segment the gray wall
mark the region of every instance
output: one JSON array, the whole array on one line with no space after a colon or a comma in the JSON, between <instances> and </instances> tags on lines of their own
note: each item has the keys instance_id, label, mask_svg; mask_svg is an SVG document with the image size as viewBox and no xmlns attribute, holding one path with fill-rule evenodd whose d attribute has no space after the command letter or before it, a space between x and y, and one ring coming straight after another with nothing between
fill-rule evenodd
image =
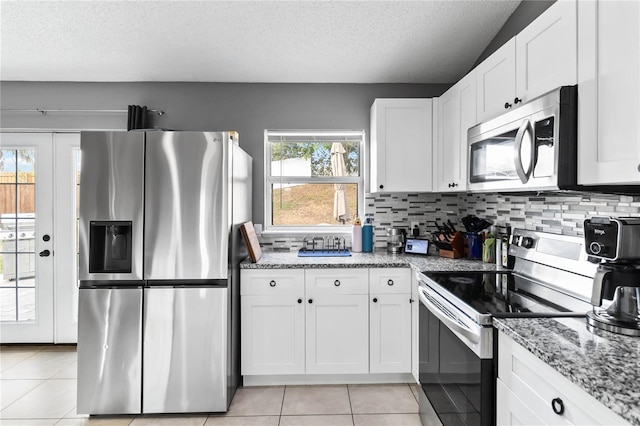
<instances>
[{"instance_id":1,"label":"gray wall","mask_svg":"<svg viewBox=\"0 0 640 426\"><path fill-rule=\"evenodd\" d=\"M150 108L164 110L165 116L155 117L151 125L174 130L237 130L240 135L240 145L254 158L253 201L253 222L263 223L263 202L264 150L263 133L265 129L364 129L369 134L369 110L374 98L389 98L436 97L443 93L450 85L394 84L241 84L219 83L76 83L0 82L2 110L16 109L126 110L128 104L146 105ZM0 116L0 127L6 129L126 129L126 114L49 114L45 116L35 113L5 113Z\"/></svg>"}]
</instances>

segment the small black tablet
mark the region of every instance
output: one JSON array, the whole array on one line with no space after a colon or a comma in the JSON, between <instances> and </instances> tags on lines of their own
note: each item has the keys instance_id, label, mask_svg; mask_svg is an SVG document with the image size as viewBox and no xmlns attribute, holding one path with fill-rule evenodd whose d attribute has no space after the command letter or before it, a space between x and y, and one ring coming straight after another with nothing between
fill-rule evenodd
<instances>
[{"instance_id":1,"label":"small black tablet","mask_svg":"<svg viewBox=\"0 0 640 426\"><path fill-rule=\"evenodd\" d=\"M429 246L429 240L407 238L405 245L405 253L414 254L420 254L427 255Z\"/></svg>"}]
</instances>

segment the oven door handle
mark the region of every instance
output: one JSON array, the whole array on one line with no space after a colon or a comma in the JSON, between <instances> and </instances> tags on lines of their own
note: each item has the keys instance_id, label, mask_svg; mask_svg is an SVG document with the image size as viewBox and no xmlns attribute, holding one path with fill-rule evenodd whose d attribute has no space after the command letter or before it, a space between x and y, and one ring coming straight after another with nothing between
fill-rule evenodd
<instances>
[{"instance_id":1,"label":"oven door handle","mask_svg":"<svg viewBox=\"0 0 640 426\"><path fill-rule=\"evenodd\" d=\"M422 303L428 308L431 313L435 316L451 330L459 334L468 340L473 344L476 344L480 342L481 337L480 333L465 327L464 327L444 313L426 297L426 290L423 288L419 288L419 297Z\"/></svg>"}]
</instances>

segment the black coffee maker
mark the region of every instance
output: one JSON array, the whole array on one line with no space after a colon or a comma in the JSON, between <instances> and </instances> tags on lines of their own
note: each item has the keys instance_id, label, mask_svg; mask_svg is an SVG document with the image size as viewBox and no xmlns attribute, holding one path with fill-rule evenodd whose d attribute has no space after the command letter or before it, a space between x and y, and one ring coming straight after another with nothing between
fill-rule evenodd
<instances>
[{"instance_id":1,"label":"black coffee maker","mask_svg":"<svg viewBox=\"0 0 640 426\"><path fill-rule=\"evenodd\" d=\"M600 262L594 278L591 302L594 306L592 312L587 313L587 324L590 329L598 328L625 335L640 336L640 218L629 218L594 217L584 221L585 241L585 247L591 261Z\"/></svg>"}]
</instances>

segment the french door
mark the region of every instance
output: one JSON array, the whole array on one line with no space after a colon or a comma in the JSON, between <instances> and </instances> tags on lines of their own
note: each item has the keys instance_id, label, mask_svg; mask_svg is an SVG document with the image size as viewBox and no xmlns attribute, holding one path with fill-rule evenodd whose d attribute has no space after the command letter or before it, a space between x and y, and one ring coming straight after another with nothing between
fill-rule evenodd
<instances>
[{"instance_id":1,"label":"french door","mask_svg":"<svg viewBox=\"0 0 640 426\"><path fill-rule=\"evenodd\" d=\"M76 342L74 310L77 298L77 224L77 198L76 194L79 144L79 134L29 133L0 133L0 343L31 343Z\"/></svg>"}]
</instances>

